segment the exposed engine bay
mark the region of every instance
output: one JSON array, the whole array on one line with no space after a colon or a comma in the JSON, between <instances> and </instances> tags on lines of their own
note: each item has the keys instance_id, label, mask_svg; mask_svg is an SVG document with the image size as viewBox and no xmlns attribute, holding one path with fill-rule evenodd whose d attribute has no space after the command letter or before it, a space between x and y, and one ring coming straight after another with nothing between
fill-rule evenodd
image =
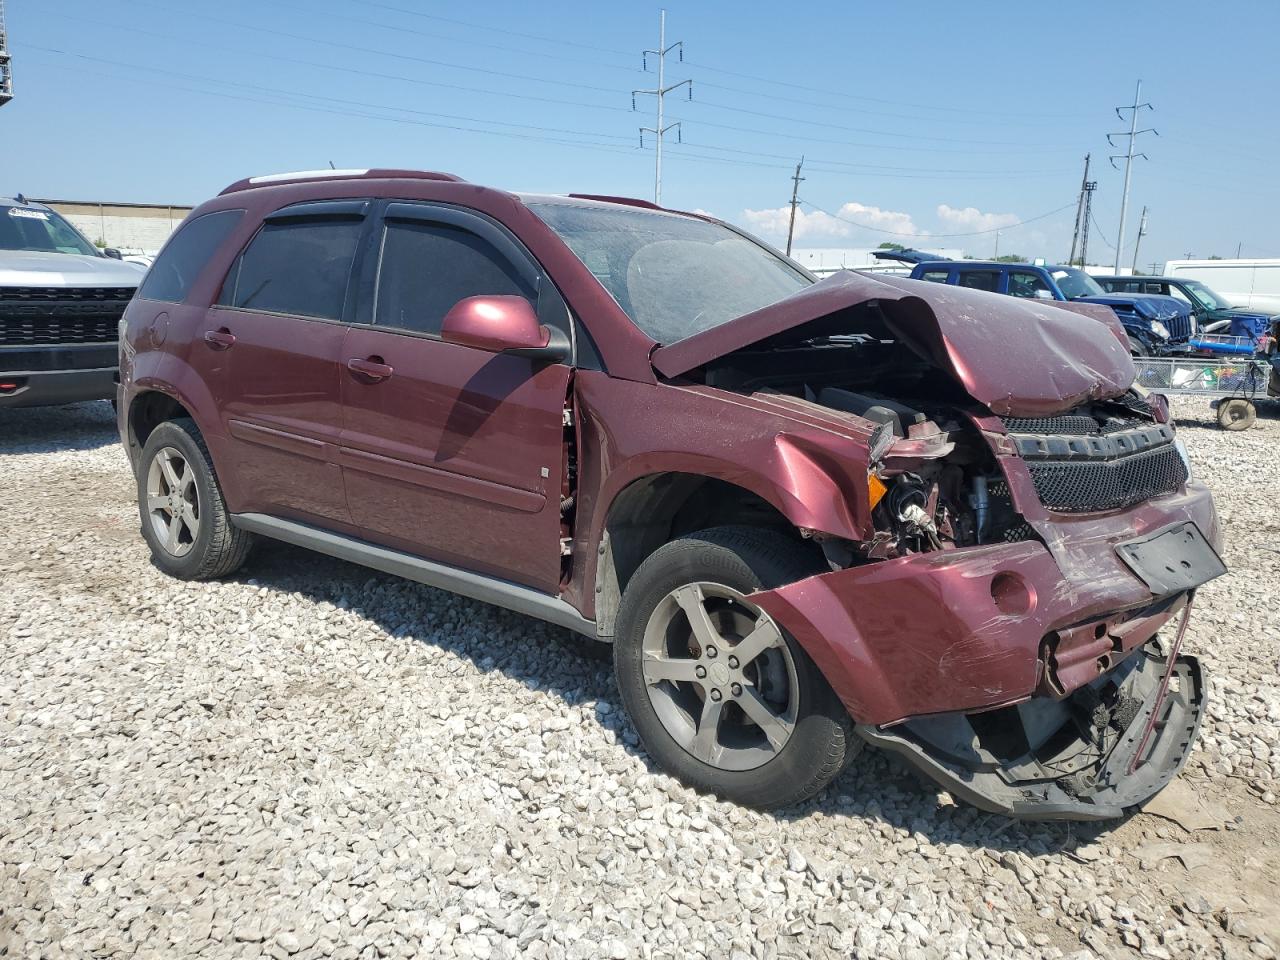
<instances>
[{"instance_id":1,"label":"exposed engine bay","mask_svg":"<svg viewBox=\"0 0 1280 960\"><path fill-rule=\"evenodd\" d=\"M869 493L875 532L870 540L848 546L848 556L843 558L838 545L824 544L833 566L961 547L1035 539L1036 533L1013 506L1008 481L974 418L991 416L955 379L901 343L882 334L834 334L788 344L764 343L728 356L704 368L706 385L851 414L876 425L871 441ZM1174 445L1172 429L1156 423L1151 409L1134 393L1113 399L1088 402L1061 416L1038 418L1009 418L1004 421L1015 450L1029 461L1039 489L1042 476L1050 486L1120 485L1134 493L1133 501L1148 498L1186 480ZM1113 509L1128 503L1077 504L1075 497L1065 512ZM1137 482L1156 472L1154 486Z\"/></svg>"}]
</instances>

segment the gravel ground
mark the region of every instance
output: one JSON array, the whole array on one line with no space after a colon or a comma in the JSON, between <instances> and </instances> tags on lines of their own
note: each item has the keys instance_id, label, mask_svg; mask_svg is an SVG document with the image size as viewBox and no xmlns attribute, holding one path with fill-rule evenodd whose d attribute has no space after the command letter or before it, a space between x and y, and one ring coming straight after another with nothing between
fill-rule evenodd
<instances>
[{"instance_id":1,"label":"gravel ground","mask_svg":"<svg viewBox=\"0 0 1280 960\"><path fill-rule=\"evenodd\" d=\"M149 563L138 532L131 482L106 403L0 415L0 639L0 955L27 957L719 957L1271 957L1280 947L1280 684L1278 680L1280 559L1280 412L1274 407L1246 434L1219 432L1203 401L1175 406L1198 471L1216 488L1232 574L1204 588L1186 643L1213 671L1211 719L1178 788L1198 802L1206 830L1148 813L1103 826L1017 823L955 804L872 750L816 801L780 815L762 815L696 795L653 769L621 715L610 673L558 630L513 614L280 545L268 546L232 581L194 585L163 578Z\"/></svg>"}]
</instances>

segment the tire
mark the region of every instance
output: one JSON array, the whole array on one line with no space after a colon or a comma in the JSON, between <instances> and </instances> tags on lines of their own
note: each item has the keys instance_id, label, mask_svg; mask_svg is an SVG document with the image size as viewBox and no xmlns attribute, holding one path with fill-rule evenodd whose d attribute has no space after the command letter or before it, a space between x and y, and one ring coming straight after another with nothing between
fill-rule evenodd
<instances>
[{"instance_id":1,"label":"tire","mask_svg":"<svg viewBox=\"0 0 1280 960\"><path fill-rule=\"evenodd\" d=\"M801 803L827 786L861 748L863 741L853 736L851 718L814 663L796 641L742 596L799 580L821 570L802 546L776 533L748 527L718 527L668 543L648 557L628 582L620 604L614 648L615 673L624 707L649 754L662 768L689 786L749 807L772 809ZM751 637L767 637L770 645L740 664L732 652L741 648L745 654L766 641L744 646ZM702 635L694 630L687 609L706 611ZM654 673L677 670L681 679L654 677ZM708 711L714 711L715 722L707 724Z\"/></svg>"},{"instance_id":2,"label":"tire","mask_svg":"<svg viewBox=\"0 0 1280 960\"><path fill-rule=\"evenodd\" d=\"M1256 419L1256 408L1252 402L1238 397L1222 400L1217 407L1217 421L1223 429L1234 431L1241 431L1249 428Z\"/></svg>"},{"instance_id":3,"label":"tire","mask_svg":"<svg viewBox=\"0 0 1280 960\"><path fill-rule=\"evenodd\" d=\"M251 534L232 526L207 447L196 425L189 418L163 422L152 431L143 447L137 469L137 490L142 531L156 566L168 575L185 580L207 580L224 576L238 569L246 560L254 542ZM177 534L173 536L175 512L180 515ZM170 467L166 472L162 460Z\"/></svg>"}]
</instances>

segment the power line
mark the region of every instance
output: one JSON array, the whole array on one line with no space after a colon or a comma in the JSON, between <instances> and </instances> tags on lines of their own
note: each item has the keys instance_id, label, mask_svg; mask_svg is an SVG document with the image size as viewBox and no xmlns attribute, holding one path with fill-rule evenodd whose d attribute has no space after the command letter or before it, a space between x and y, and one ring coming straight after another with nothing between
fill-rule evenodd
<instances>
[{"instance_id":1,"label":"power line","mask_svg":"<svg viewBox=\"0 0 1280 960\"><path fill-rule=\"evenodd\" d=\"M984 230L952 233L929 233L894 231L859 222L830 212L808 201L800 200L802 204L837 220L878 233L897 236L933 239L984 235L1008 230L1047 218L1072 207L1073 202L1040 215L998 227Z\"/></svg>"}]
</instances>

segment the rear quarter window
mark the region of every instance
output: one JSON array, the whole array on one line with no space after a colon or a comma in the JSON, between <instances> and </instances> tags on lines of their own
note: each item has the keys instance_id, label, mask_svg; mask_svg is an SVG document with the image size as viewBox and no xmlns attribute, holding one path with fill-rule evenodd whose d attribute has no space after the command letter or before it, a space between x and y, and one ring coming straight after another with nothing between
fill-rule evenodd
<instances>
[{"instance_id":1,"label":"rear quarter window","mask_svg":"<svg viewBox=\"0 0 1280 960\"><path fill-rule=\"evenodd\" d=\"M947 283L949 275L949 271L943 270L941 271L927 271L921 274L919 279L926 281L938 283Z\"/></svg>"},{"instance_id":2,"label":"rear quarter window","mask_svg":"<svg viewBox=\"0 0 1280 960\"><path fill-rule=\"evenodd\" d=\"M227 210L205 214L182 225L166 244L143 280L138 296L145 299L176 303L184 301L200 271L243 218L245 210Z\"/></svg>"}]
</instances>

